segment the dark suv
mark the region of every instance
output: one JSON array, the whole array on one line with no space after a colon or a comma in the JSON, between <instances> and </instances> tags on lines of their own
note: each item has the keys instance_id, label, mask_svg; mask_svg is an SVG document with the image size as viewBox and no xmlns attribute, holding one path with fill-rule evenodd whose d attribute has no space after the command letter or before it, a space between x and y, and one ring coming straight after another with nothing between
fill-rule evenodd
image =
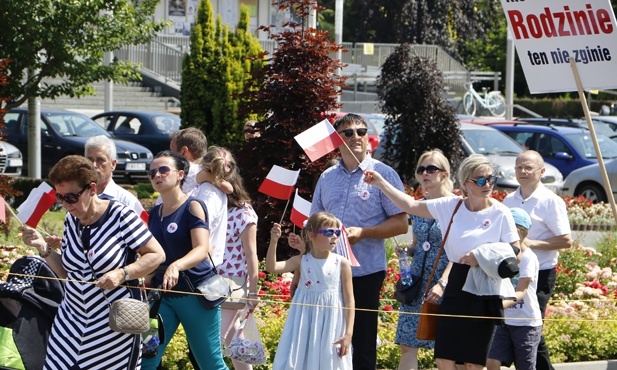
<instances>
[{"instance_id":1,"label":"dark suv","mask_svg":"<svg viewBox=\"0 0 617 370\"><path fill-rule=\"evenodd\" d=\"M116 145L117 153L117 165L113 174L115 178L123 182L134 182L138 179L147 179L147 172L149 165L153 158L152 152L143 146L131 142L115 139L105 130L87 116L72 111L60 110L47 110L41 109L41 175L45 178L53 166L62 158L70 154L84 155L85 145L88 138L92 136L103 135L112 138ZM23 155L24 167L22 172L27 176L28 162L28 110L24 108L16 108L10 110L4 117L6 127L3 131L6 135L6 141L18 147Z\"/></svg>"}]
</instances>

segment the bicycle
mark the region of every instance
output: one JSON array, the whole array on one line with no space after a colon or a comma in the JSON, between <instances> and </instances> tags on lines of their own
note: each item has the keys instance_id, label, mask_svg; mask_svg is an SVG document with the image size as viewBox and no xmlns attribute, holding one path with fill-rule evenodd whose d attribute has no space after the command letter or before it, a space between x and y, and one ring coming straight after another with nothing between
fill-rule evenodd
<instances>
[{"instance_id":1,"label":"bicycle","mask_svg":"<svg viewBox=\"0 0 617 370\"><path fill-rule=\"evenodd\" d=\"M505 100L499 91L495 91L487 92L488 88L482 87L482 96L474 89L472 82L464 83L465 88L467 91L463 97L463 106L466 113L473 116L476 112L476 101L485 109L486 109L494 116L499 117L503 117L506 111Z\"/></svg>"}]
</instances>

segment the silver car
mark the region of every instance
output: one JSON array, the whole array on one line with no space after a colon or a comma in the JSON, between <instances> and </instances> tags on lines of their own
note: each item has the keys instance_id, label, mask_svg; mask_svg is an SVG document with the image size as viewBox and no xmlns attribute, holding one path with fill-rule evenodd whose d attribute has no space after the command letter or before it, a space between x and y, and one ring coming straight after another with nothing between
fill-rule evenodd
<instances>
[{"instance_id":1,"label":"silver car","mask_svg":"<svg viewBox=\"0 0 617 370\"><path fill-rule=\"evenodd\" d=\"M21 151L15 146L5 141L0 141L0 174L8 176L21 176L22 172L23 163L23 159Z\"/></svg>"},{"instance_id":2,"label":"silver car","mask_svg":"<svg viewBox=\"0 0 617 370\"><path fill-rule=\"evenodd\" d=\"M466 156L473 154L481 154L487 156L493 165L495 173L499 176L495 188L510 191L516 189L519 185L515 175L515 162L516 158L524 149L516 142L507 135L494 128L482 125L466 123L460 123L461 136L461 143ZM561 195L563 184L563 177L560 171L549 163L545 163L546 170L541 180L546 187L556 193Z\"/></svg>"},{"instance_id":3,"label":"silver car","mask_svg":"<svg viewBox=\"0 0 617 370\"><path fill-rule=\"evenodd\" d=\"M599 164L597 163L574 170L570 173L565 180L563 187L563 195L572 197L581 195L591 200L595 203L602 202L608 202L608 192L605 186L600 169ZM615 195L617 186L617 159L604 162L613 194Z\"/></svg>"}]
</instances>

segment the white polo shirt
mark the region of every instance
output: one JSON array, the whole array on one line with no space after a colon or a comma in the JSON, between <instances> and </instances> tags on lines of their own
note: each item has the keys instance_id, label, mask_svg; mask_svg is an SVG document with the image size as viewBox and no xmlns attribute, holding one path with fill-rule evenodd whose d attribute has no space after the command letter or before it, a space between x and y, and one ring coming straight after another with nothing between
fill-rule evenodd
<instances>
[{"instance_id":1,"label":"white polo shirt","mask_svg":"<svg viewBox=\"0 0 617 370\"><path fill-rule=\"evenodd\" d=\"M137 197L131 193L127 190L118 185L111 178L109 182L103 192L99 194L99 198L104 199L115 200L125 205L131 209L147 224L148 220L148 213L144 209Z\"/></svg>"},{"instance_id":2,"label":"white polo shirt","mask_svg":"<svg viewBox=\"0 0 617 370\"><path fill-rule=\"evenodd\" d=\"M515 207L519 207L523 209L530 215L532 223L527 238L533 240L545 240L555 236L559 236L571 233L566 206L562 198L546 188L543 184L540 184L536 190L525 200L520 193L520 187L514 192L507 195L503 202L506 205L511 208ZM538 269L545 270L553 268L557 263L559 254L558 250L540 250L532 249L538 258L540 265Z\"/></svg>"}]
</instances>

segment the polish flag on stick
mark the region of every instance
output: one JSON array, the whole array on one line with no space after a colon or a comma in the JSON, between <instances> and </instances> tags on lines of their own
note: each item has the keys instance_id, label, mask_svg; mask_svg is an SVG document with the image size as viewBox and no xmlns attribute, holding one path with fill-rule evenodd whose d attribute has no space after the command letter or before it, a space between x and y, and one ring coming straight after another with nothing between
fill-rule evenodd
<instances>
[{"instance_id":1,"label":"polish flag on stick","mask_svg":"<svg viewBox=\"0 0 617 370\"><path fill-rule=\"evenodd\" d=\"M298 189L296 189L293 206L292 209L290 219L292 223L300 228L304 228L304 223L308 220L312 203L300 197L298 193Z\"/></svg>"},{"instance_id":2,"label":"polish flag on stick","mask_svg":"<svg viewBox=\"0 0 617 370\"><path fill-rule=\"evenodd\" d=\"M1 194L0 197L0 221L1 221L6 224L6 210L5 201Z\"/></svg>"},{"instance_id":3,"label":"polish flag on stick","mask_svg":"<svg viewBox=\"0 0 617 370\"><path fill-rule=\"evenodd\" d=\"M343 144L343 140L326 118L324 120L301 133L295 136L295 139L305 152L311 161L315 161L336 149Z\"/></svg>"},{"instance_id":4,"label":"polish flag on stick","mask_svg":"<svg viewBox=\"0 0 617 370\"><path fill-rule=\"evenodd\" d=\"M56 202L55 195L55 190L45 182L43 182L36 188L32 190L25 201L17 208L18 214L17 218L20 222L34 228L36 228L44 213Z\"/></svg>"},{"instance_id":5,"label":"polish flag on stick","mask_svg":"<svg viewBox=\"0 0 617 370\"><path fill-rule=\"evenodd\" d=\"M336 252L349 260L352 266L356 267L360 266L360 265L355 256L353 252L347 236L346 227L343 225L341 229L341 236L338 240L336 248Z\"/></svg>"},{"instance_id":6,"label":"polish flag on stick","mask_svg":"<svg viewBox=\"0 0 617 370\"><path fill-rule=\"evenodd\" d=\"M299 176L300 170L295 171L286 169L276 165L274 165L257 191L281 200L288 200L290 199L295 185Z\"/></svg>"}]
</instances>

